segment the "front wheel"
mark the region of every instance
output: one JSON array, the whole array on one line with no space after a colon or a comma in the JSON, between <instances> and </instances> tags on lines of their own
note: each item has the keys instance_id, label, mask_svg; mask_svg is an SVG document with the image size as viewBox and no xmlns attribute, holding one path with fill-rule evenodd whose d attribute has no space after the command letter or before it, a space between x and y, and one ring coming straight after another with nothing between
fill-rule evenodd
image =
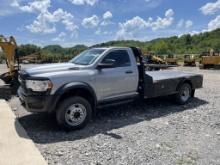
<instances>
[{"instance_id":1,"label":"front wheel","mask_svg":"<svg viewBox=\"0 0 220 165\"><path fill-rule=\"evenodd\" d=\"M184 83L179 89L177 94L175 95L175 99L178 104L184 104L188 102L192 96L192 93L193 91L191 87L188 83Z\"/></svg>"},{"instance_id":2,"label":"front wheel","mask_svg":"<svg viewBox=\"0 0 220 165\"><path fill-rule=\"evenodd\" d=\"M86 126L87 124L91 119L92 113L92 109L90 103L85 99L81 97L76 96L63 101L60 105L56 113L56 118L59 125L66 130L74 130L82 128Z\"/></svg>"}]
</instances>

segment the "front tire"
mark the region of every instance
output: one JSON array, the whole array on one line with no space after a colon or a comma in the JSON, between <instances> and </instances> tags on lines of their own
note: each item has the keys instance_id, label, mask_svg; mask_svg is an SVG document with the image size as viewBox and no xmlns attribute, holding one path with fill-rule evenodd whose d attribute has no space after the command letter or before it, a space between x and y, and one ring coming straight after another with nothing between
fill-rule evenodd
<instances>
[{"instance_id":1,"label":"front tire","mask_svg":"<svg viewBox=\"0 0 220 165\"><path fill-rule=\"evenodd\" d=\"M190 99L192 97L192 93L193 91L191 85L187 83L183 83L185 84L182 84L178 90L178 92L175 96L175 99L177 103L182 105L187 103Z\"/></svg>"},{"instance_id":2,"label":"front tire","mask_svg":"<svg viewBox=\"0 0 220 165\"><path fill-rule=\"evenodd\" d=\"M92 115L92 109L90 103L85 99L81 97L75 96L76 97L69 98L61 103L56 113L56 115L57 123L64 129L68 131L73 130L80 129L86 126L91 119Z\"/></svg>"}]
</instances>

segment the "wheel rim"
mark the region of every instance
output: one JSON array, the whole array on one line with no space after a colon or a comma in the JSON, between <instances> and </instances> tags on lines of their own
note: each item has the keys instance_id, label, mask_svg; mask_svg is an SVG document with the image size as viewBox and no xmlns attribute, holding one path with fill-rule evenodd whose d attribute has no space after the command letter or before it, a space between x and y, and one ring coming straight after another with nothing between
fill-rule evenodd
<instances>
[{"instance_id":1,"label":"wheel rim","mask_svg":"<svg viewBox=\"0 0 220 165\"><path fill-rule=\"evenodd\" d=\"M78 104L74 104L68 107L65 114L65 119L68 124L72 126L76 126L82 124L85 119L87 114L86 113L86 109L84 105L77 103Z\"/></svg>"},{"instance_id":2,"label":"wheel rim","mask_svg":"<svg viewBox=\"0 0 220 165\"><path fill-rule=\"evenodd\" d=\"M188 100L190 97L190 90L186 85L182 90L181 94L181 98L184 102Z\"/></svg>"}]
</instances>

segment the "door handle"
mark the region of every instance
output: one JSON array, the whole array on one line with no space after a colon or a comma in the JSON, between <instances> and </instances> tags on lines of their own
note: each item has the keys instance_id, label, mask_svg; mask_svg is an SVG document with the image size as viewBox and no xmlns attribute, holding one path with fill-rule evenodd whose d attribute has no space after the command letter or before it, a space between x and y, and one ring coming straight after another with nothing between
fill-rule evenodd
<instances>
[{"instance_id":1,"label":"door handle","mask_svg":"<svg viewBox=\"0 0 220 165\"><path fill-rule=\"evenodd\" d=\"M124 73L128 74L132 74L134 72L130 70L129 70Z\"/></svg>"}]
</instances>

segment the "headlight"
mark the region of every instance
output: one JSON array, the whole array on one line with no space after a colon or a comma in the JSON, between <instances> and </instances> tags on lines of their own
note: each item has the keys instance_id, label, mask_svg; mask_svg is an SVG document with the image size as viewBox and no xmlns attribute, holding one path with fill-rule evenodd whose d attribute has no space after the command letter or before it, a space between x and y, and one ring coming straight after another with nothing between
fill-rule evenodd
<instances>
[{"instance_id":1,"label":"headlight","mask_svg":"<svg viewBox=\"0 0 220 165\"><path fill-rule=\"evenodd\" d=\"M47 91L47 90L52 88L53 85L51 81L47 80L26 80L26 87L27 89L31 89L32 91L41 92Z\"/></svg>"}]
</instances>

